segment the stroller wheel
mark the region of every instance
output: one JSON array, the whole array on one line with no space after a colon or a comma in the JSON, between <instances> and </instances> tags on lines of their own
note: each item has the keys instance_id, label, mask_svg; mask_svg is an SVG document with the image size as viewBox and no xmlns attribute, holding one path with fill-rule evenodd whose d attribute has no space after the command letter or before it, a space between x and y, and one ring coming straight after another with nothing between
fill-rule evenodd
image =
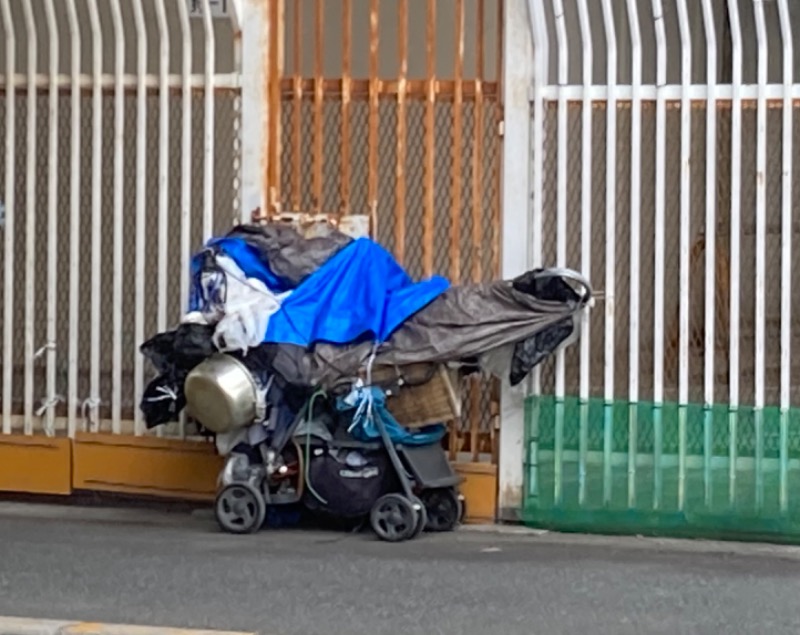
<instances>
[{"instance_id":1,"label":"stroller wheel","mask_svg":"<svg viewBox=\"0 0 800 635\"><path fill-rule=\"evenodd\" d=\"M420 517L411 501L402 495L398 494L387 494L378 499L371 510L370 517L370 523L375 534L382 540L390 542L398 542L407 540L414 537L419 524Z\"/></svg>"},{"instance_id":2,"label":"stroller wheel","mask_svg":"<svg viewBox=\"0 0 800 635\"><path fill-rule=\"evenodd\" d=\"M428 517L425 505L421 499L415 496L411 500L417 514L417 524L411 538L415 538L421 534L425 529L428 523Z\"/></svg>"},{"instance_id":3,"label":"stroller wheel","mask_svg":"<svg viewBox=\"0 0 800 635\"><path fill-rule=\"evenodd\" d=\"M215 504L215 513L217 521L222 530L229 533L240 534L252 533L261 529L266 517L266 503L262 494L254 487L248 483L233 483L222 489L217 496Z\"/></svg>"},{"instance_id":4,"label":"stroller wheel","mask_svg":"<svg viewBox=\"0 0 800 635\"><path fill-rule=\"evenodd\" d=\"M462 520L463 510L463 505L456 491L452 488L442 488L423 491L421 496L426 508L428 520L426 530L433 532L446 532L454 530Z\"/></svg>"}]
</instances>

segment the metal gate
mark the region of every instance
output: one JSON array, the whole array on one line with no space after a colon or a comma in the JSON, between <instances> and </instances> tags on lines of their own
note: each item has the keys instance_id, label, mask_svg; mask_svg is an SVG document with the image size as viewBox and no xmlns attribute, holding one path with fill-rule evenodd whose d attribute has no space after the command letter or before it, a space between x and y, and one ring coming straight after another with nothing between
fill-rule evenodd
<instances>
[{"instance_id":1,"label":"metal gate","mask_svg":"<svg viewBox=\"0 0 800 635\"><path fill-rule=\"evenodd\" d=\"M682 0L554 0L530 3L536 68L532 105L532 170L534 261L576 267L588 273L602 293L578 349L567 352L541 373L538 395L529 401L526 513L531 521L590 526L602 517L609 526L704 525L709 528L797 532L798 500L792 493L800 482L800 423L797 386L798 300L793 292L800 270L800 252L792 247L799 231L795 191L800 175L794 141L800 92L794 35L800 32L800 8L787 0L705 0L693 3Z\"/></svg>"},{"instance_id":2,"label":"metal gate","mask_svg":"<svg viewBox=\"0 0 800 635\"><path fill-rule=\"evenodd\" d=\"M144 434L138 403L143 391L145 369L137 348L145 338L179 320L187 294L189 255L208 237L239 218L239 68L241 56L234 2L223 0L0 0L0 137L5 142L0 169L2 249L2 432L74 436L78 430Z\"/></svg>"},{"instance_id":3,"label":"metal gate","mask_svg":"<svg viewBox=\"0 0 800 635\"><path fill-rule=\"evenodd\" d=\"M289 212L345 218L354 215L370 216L373 236L392 251L413 277L441 273L456 283L492 280L499 274L500 166L500 101L502 0L294 0L271 3L271 22L283 26L270 49L269 111L270 115L268 177L269 214ZM497 394L491 385L470 381L463 419L450 435L452 457L496 463Z\"/></svg>"}]
</instances>

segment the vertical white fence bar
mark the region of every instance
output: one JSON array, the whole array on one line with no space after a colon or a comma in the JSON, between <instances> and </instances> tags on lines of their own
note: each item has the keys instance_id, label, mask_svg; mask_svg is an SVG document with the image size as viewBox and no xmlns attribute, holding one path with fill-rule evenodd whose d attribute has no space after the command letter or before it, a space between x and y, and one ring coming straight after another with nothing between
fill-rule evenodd
<instances>
[{"instance_id":1,"label":"vertical white fence bar","mask_svg":"<svg viewBox=\"0 0 800 635\"><path fill-rule=\"evenodd\" d=\"M533 33L534 58L533 99L533 123L531 137L533 157L531 186L533 194L529 224L531 228L532 242L529 258L528 268L542 266L543 206L544 182L543 178L544 168L544 130L545 104L543 96L543 89L548 83L550 46L543 3L536 0L528 0ZM540 394L540 370L538 366L531 375L530 392L536 395Z\"/></svg>"},{"instance_id":2,"label":"vertical white fence bar","mask_svg":"<svg viewBox=\"0 0 800 635\"><path fill-rule=\"evenodd\" d=\"M168 278L169 214L168 204L169 138L169 103L168 80L170 57L169 35L164 0L155 0L159 38L159 66L158 109L159 113L157 197L158 221L157 331L161 333L167 329ZM157 435L162 436L164 431L162 426L157 426Z\"/></svg>"},{"instance_id":3,"label":"vertical white fence bar","mask_svg":"<svg viewBox=\"0 0 800 635\"><path fill-rule=\"evenodd\" d=\"M765 404L765 358L766 300L765 296L766 280L766 238L767 224L766 220L767 136L767 107L766 90L768 79L768 43L763 0L753 0L758 48L756 154L756 240L755 251L756 255L755 288L755 382L754 391L756 446L755 452L756 510L760 511L763 505L763 454L764 450L763 411Z\"/></svg>"},{"instance_id":4,"label":"vertical white fence bar","mask_svg":"<svg viewBox=\"0 0 800 635\"><path fill-rule=\"evenodd\" d=\"M36 221L36 152L38 105L37 87L35 81L38 69L38 40L31 0L24 0L23 4L27 43L27 58L26 136L25 193L26 228L24 330L24 433L30 436L33 432L33 409L35 346L35 313Z\"/></svg>"},{"instance_id":5,"label":"vertical white fence bar","mask_svg":"<svg viewBox=\"0 0 800 635\"><path fill-rule=\"evenodd\" d=\"M71 68L70 73L70 184L69 215L70 219L69 242L69 268L68 349L68 433L70 438L74 438L77 426L78 398L78 356L79 334L78 326L80 293L80 176L80 81L81 46L78 19L74 0L66 0L69 24Z\"/></svg>"},{"instance_id":6,"label":"vertical white fence bar","mask_svg":"<svg viewBox=\"0 0 800 635\"><path fill-rule=\"evenodd\" d=\"M781 201L781 351L780 404L781 415L780 432L780 481L779 502L781 511L785 513L788 509L788 475L789 409L791 404L792 288L792 236L793 230L792 213L793 193L792 189L793 163L794 108L791 95L794 81L794 51L792 27L788 4L788 0L778 0L778 7L783 47L782 156Z\"/></svg>"},{"instance_id":7,"label":"vertical white fence bar","mask_svg":"<svg viewBox=\"0 0 800 635\"><path fill-rule=\"evenodd\" d=\"M113 252L112 329L112 420L111 425L113 434L121 434L122 355L123 300L124 232L123 200L124 120L124 102L123 79L125 68L125 39L120 4L120 0L110 0L115 43L114 90L113 175Z\"/></svg>"},{"instance_id":8,"label":"vertical white fence bar","mask_svg":"<svg viewBox=\"0 0 800 635\"><path fill-rule=\"evenodd\" d=\"M741 208L740 193L742 142L742 96L742 39L738 5L738 0L727 0L732 46L732 93L731 116L731 173L730 246L730 299L729 402L730 409L729 422L729 503L733 508L736 504L737 447L739 392L740 298Z\"/></svg>"},{"instance_id":9,"label":"vertical white fence bar","mask_svg":"<svg viewBox=\"0 0 800 635\"><path fill-rule=\"evenodd\" d=\"M564 90L569 80L569 46L563 0L553 0L558 48L558 75L559 89L557 123L557 220L556 239L557 247L556 264L560 267L566 267L567 249L567 222L568 136L568 104ZM556 355L555 395L556 399L555 414L555 431L554 494L556 504L561 504L563 495L563 444L565 379L564 350Z\"/></svg>"},{"instance_id":10,"label":"vertical white fence bar","mask_svg":"<svg viewBox=\"0 0 800 635\"><path fill-rule=\"evenodd\" d=\"M164 0L155 0L159 38L159 84L158 91L159 127L158 150L158 178L157 182L158 194L158 282L157 331L162 333L167 327L168 257L169 235L168 199L169 141L169 103L168 80L170 57L169 35Z\"/></svg>"},{"instance_id":11,"label":"vertical white fence bar","mask_svg":"<svg viewBox=\"0 0 800 635\"><path fill-rule=\"evenodd\" d=\"M180 307L188 311L189 287L189 271L191 255L191 183L192 171L191 167L192 135L191 75L193 55L192 39L187 4L179 1L178 5L181 28L182 57L181 66L181 153L180 176L180 208L181 212L180 249L180 295ZM184 414L179 420L179 433L181 438L185 437L185 427L186 419Z\"/></svg>"},{"instance_id":12,"label":"vertical white fence bar","mask_svg":"<svg viewBox=\"0 0 800 635\"><path fill-rule=\"evenodd\" d=\"M98 9L97 0L88 0L92 40L92 111L91 176L91 265L90 352L90 394L88 402L89 424L91 431L97 431L99 423L100 387L100 354L102 243L102 211L101 207L102 169L102 99L103 41Z\"/></svg>"},{"instance_id":13,"label":"vertical white fence bar","mask_svg":"<svg viewBox=\"0 0 800 635\"><path fill-rule=\"evenodd\" d=\"M582 98L581 167L581 268L585 277L591 281L592 223L592 142L593 113L590 91L593 79L593 43L590 18L587 0L578 0L578 9L583 53L582 68L583 93ZM586 501L586 467L588 448L589 401L591 385L590 313L582 321L580 345L580 411L578 497L580 505Z\"/></svg>"},{"instance_id":14,"label":"vertical white fence bar","mask_svg":"<svg viewBox=\"0 0 800 635\"><path fill-rule=\"evenodd\" d=\"M133 0L133 4L136 35L137 68L136 74L136 166L135 187L136 191L135 234L135 312L134 338L135 346L140 346L144 339L145 269L146 178L145 174L146 164L146 88L145 84L147 69L147 36L141 0ZM134 365L134 430L136 435L143 435L141 411L138 407L143 393L143 360L141 354L136 354Z\"/></svg>"},{"instance_id":15,"label":"vertical white fence bar","mask_svg":"<svg viewBox=\"0 0 800 635\"><path fill-rule=\"evenodd\" d=\"M537 0L528 0L534 55L532 108L533 120L529 150L532 154L531 179L531 204L529 222L531 243L528 254L528 268L541 266L542 256L544 161L544 128L545 106L543 90L548 84L550 46L543 3ZM531 375L528 387L529 394L536 395L541 394L541 371L537 366ZM529 480L528 487L530 493L538 493L537 470L533 468L528 471ZM539 425L539 409L538 404L526 425L532 426L537 435Z\"/></svg>"},{"instance_id":16,"label":"vertical white fence bar","mask_svg":"<svg viewBox=\"0 0 800 635\"><path fill-rule=\"evenodd\" d=\"M640 252L641 230L641 191L642 113L641 86L642 82L642 58L641 33L638 13L637 0L627 0L627 12L631 38L632 71L631 142L630 239L630 256L629 371L629 436L628 459L628 506L634 509L636 502L636 468L638 437L639 367L640 345L640 275L641 261Z\"/></svg>"},{"instance_id":17,"label":"vertical white fence bar","mask_svg":"<svg viewBox=\"0 0 800 635\"><path fill-rule=\"evenodd\" d=\"M203 195L203 240L204 244L212 235L214 224L214 187L213 178L215 109L214 94L214 75L216 63L215 37L212 20L209 0L203 0L202 6L205 41L204 115Z\"/></svg>"},{"instance_id":18,"label":"vertical white fence bar","mask_svg":"<svg viewBox=\"0 0 800 635\"><path fill-rule=\"evenodd\" d=\"M711 0L703 0L703 15L707 46L707 63L706 78L708 89L706 109L705 240L705 312L704 387L704 499L706 507L710 507L712 498L713 420L713 407L715 399L716 301L716 227L717 145L717 42L714 9Z\"/></svg>"},{"instance_id":19,"label":"vertical white fence bar","mask_svg":"<svg viewBox=\"0 0 800 635\"><path fill-rule=\"evenodd\" d=\"M606 105L606 198L605 202L606 220L606 249L605 253L606 269L604 297L605 314L604 391L604 454L603 499L605 503L610 503L612 495L611 455L613 447L613 411L615 367L615 299L616 255L616 194L617 120L617 96L614 88L617 84L617 38L612 4L612 0L603 0L602 5L607 51L607 83L610 88Z\"/></svg>"},{"instance_id":20,"label":"vertical white fence bar","mask_svg":"<svg viewBox=\"0 0 800 635\"><path fill-rule=\"evenodd\" d=\"M15 226L16 206L15 196L16 162L16 34L10 10L10 0L2 0L1 8L5 39L6 71L5 153L4 158L5 175L4 194L5 198L4 253L4 324L3 343L2 428L3 434L10 434L12 430L13 399L14 301Z\"/></svg>"},{"instance_id":21,"label":"vertical white fence bar","mask_svg":"<svg viewBox=\"0 0 800 635\"><path fill-rule=\"evenodd\" d=\"M58 243L58 160L59 100L57 83L59 72L59 31L54 9L54 0L46 0L45 6L49 47L48 120L47 211L47 265L46 354L46 397L38 413L45 414L44 426L46 434L50 436L54 435L56 396L56 331L58 311L57 298L58 269L57 265Z\"/></svg>"},{"instance_id":22,"label":"vertical white fence bar","mask_svg":"<svg viewBox=\"0 0 800 635\"><path fill-rule=\"evenodd\" d=\"M663 445L663 413L662 409L664 397L664 317L665 289L665 242L666 184L666 101L663 92L667 79L667 45L662 0L652 0L652 6L657 48L656 55L656 135L654 257L654 325L653 340L654 344L653 397L655 410L653 419L654 431L654 509L660 509L663 492L662 453Z\"/></svg>"},{"instance_id":23,"label":"vertical white fence bar","mask_svg":"<svg viewBox=\"0 0 800 635\"><path fill-rule=\"evenodd\" d=\"M682 511L685 506L686 487L687 419L687 408L689 397L689 374L690 360L689 355L690 333L690 260L691 238L691 108L690 96L692 65L691 34L686 0L677 0L681 49L681 107L680 219L679 274L680 287L679 310L679 439L678 509Z\"/></svg>"}]
</instances>

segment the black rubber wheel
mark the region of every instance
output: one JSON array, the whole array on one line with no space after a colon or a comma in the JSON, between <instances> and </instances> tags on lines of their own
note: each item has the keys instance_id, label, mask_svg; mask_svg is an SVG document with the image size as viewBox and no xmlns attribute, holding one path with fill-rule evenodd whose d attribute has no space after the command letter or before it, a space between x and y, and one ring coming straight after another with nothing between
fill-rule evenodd
<instances>
[{"instance_id":1,"label":"black rubber wheel","mask_svg":"<svg viewBox=\"0 0 800 635\"><path fill-rule=\"evenodd\" d=\"M453 531L462 520L463 506L457 492L452 488L444 488L423 491L421 497L426 509L428 519L426 529L432 532L446 532Z\"/></svg>"},{"instance_id":2,"label":"black rubber wheel","mask_svg":"<svg viewBox=\"0 0 800 635\"><path fill-rule=\"evenodd\" d=\"M217 496L215 504L215 513L218 524L223 531L235 534L245 534L257 532L263 525L266 517L266 503L262 494L254 487L247 483L233 483L222 489Z\"/></svg>"},{"instance_id":3,"label":"black rubber wheel","mask_svg":"<svg viewBox=\"0 0 800 635\"><path fill-rule=\"evenodd\" d=\"M401 542L414 537L419 522L419 516L410 500L399 494L387 494L378 499L371 510L370 517L370 523L373 530L380 540L390 542Z\"/></svg>"},{"instance_id":4,"label":"black rubber wheel","mask_svg":"<svg viewBox=\"0 0 800 635\"><path fill-rule=\"evenodd\" d=\"M415 508L418 520L413 534L411 537L412 539L418 537L426 529L428 522L427 510L423 501L416 496L412 498L412 504Z\"/></svg>"}]
</instances>

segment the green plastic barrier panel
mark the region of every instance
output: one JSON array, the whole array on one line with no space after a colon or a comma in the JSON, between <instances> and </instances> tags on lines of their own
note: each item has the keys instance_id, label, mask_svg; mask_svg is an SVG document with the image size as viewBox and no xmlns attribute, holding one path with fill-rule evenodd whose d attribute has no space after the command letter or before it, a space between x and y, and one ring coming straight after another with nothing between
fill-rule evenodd
<instances>
[{"instance_id":1,"label":"green plastic barrier panel","mask_svg":"<svg viewBox=\"0 0 800 635\"><path fill-rule=\"evenodd\" d=\"M741 407L663 404L612 402L541 396L526 400L526 483L522 517L528 525L562 530L602 533L634 533L680 536L751 539L800 543L800 410L757 409Z\"/></svg>"}]
</instances>

